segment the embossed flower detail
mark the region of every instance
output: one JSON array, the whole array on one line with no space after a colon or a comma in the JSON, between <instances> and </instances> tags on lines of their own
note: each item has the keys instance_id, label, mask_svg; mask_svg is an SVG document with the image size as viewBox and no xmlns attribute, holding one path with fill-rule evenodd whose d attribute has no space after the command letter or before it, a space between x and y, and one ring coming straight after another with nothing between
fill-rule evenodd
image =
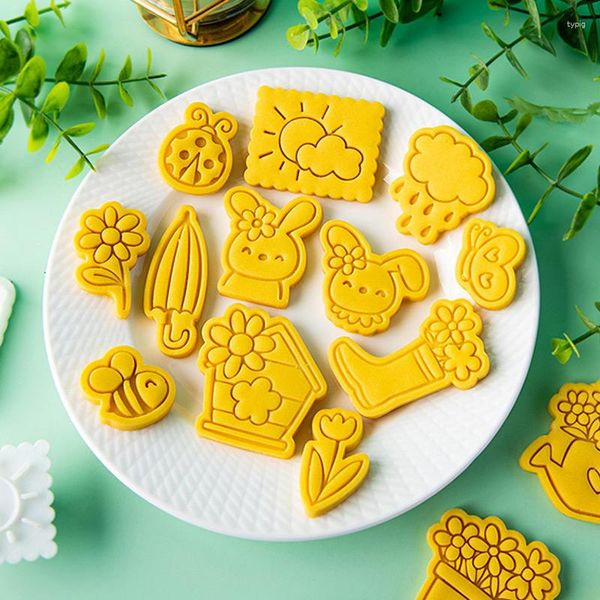
<instances>
[{"instance_id":1,"label":"embossed flower detail","mask_svg":"<svg viewBox=\"0 0 600 600\"><path fill-rule=\"evenodd\" d=\"M443 556L448 562L453 563L460 558L467 560L471 559L475 553L474 549L468 544L469 540L479 533L477 526L472 523L466 524L457 516L452 516L446 523L445 530L435 532L433 538L436 545L440 547Z\"/></svg>"},{"instance_id":2,"label":"embossed flower detail","mask_svg":"<svg viewBox=\"0 0 600 600\"><path fill-rule=\"evenodd\" d=\"M264 334L266 323L260 315L254 314L247 319L241 310L234 310L231 314L229 321L222 321L211 326L208 333L209 337L209 343L213 346L208 350L207 357L208 362L215 366L223 363L225 377L230 378L236 376L244 366L253 371L261 371L265 365L263 354L272 351L276 344L270 336Z\"/></svg>"},{"instance_id":3,"label":"embossed flower detail","mask_svg":"<svg viewBox=\"0 0 600 600\"><path fill-rule=\"evenodd\" d=\"M91 211L85 219L79 240L80 249L93 251L93 260L99 264L105 263L113 256L123 263L145 252L145 239L147 235L139 218L136 214L126 211L119 211L113 204L102 210Z\"/></svg>"},{"instance_id":4,"label":"embossed flower detail","mask_svg":"<svg viewBox=\"0 0 600 600\"><path fill-rule=\"evenodd\" d=\"M428 329L432 336L435 343L441 345L452 342L456 344L461 344L465 338L465 333L475 329L475 320L468 315L467 309L462 303L452 308L442 304L435 309L434 314L429 324Z\"/></svg>"},{"instance_id":5,"label":"embossed flower detail","mask_svg":"<svg viewBox=\"0 0 600 600\"><path fill-rule=\"evenodd\" d=\"M567 425L572 425L577 424L586 427L599 416L597 409L598 405L595 399L590 396L588 392L584 390L579 391L569 390L566 395L566 399L559 402L557 408L564 416L564 420Z\"/></svg>"},{"instance_id":6,"label":"embossed flower detail","mask_svg":"<svg viewBox=\"0 0 600 600\"><path fill-rule=\"evenodd\" d=\"M551 562L547 560L543 560L542 553L538 548L534 548L528 558L527 563L520 573L512 576L507 582L506 586L508 590L515 592L516 596L518 600L524 600L530 598L536 600L543 600L547 592L553 589L553 583L548 576L551 572L553 566Z\"/></svg>"},{"instance_id":7,"label":"embossed flower detail","mask_svg":"<svg viewBox=\"0 0 600 600\"><path fill-rule=\"evenodd\" d=\"M343 441L351 439L358 427L358 417L354 415L349 415L346 419L342 413L337 413L331 416L325 415L320 419L318 426L320 433L325 437L337 441Z\"/></svg>"},{"instance_id":8,"label":"embossed flower detail","mask_svg":"<svg viewBox=\"0 0 600 600\"><path fill-rule=\"evenodd\" d=\"M496 577L500 575L502 568L512 572L516 566L516 562L511 553L517 550L518 544L517 539L509 536L502 538L499 528L494 524L488 524L483 531L483 535L471 537L468 542L475 552L475 556L473 559L473 565L478 569L486 568L492 577Z\"/></svg>"},{"instance_id":9,"label":"embossed flower detail","mask_svg":"<svg viewBox=\"0 0 600 600\"><path fill-rule=\"evenodd\" d=\"M275 218L275 213L267 210L265 206L259 205L253 211L249 209L244 210L239 225L240 230L247 232L247 237L251 242L262 236L269 238L273 237L275 233L275 228L272 224Z\"/></svg>"},{"instance_id":10,"label":"embossed flower detail","mask_svg":"<svg viewBox=\"0 0 600 600\"><path fill-rule=\"evenodd\" d=\"M482 364L481 360L477 355L477 349L474 343L470 342L466 342L459 345L448 345L444 347L444 354L446 358L444 366L447 372L453 373L457 380L462 381L467 381L472 373L480 369Z\"/></svg>"},{"instance_id":11,"label":"embossed flower detail","mask_svg":"<svg viewBox=\"0 0 600 600\"><path fill-rule=\"evenodd\" d=\"M243 381L236 384L233 388L232 395L236 403L234 410L235 416L241 420L249 420L256 425L261 425L267 422L271 411L276 410L281 404L282 399L279 393L273 390L271 383L267 378L259 377L250 383Z\"/></svg>"},{"instance_id":12,"label":"embossed flower detail","mask_svg":"<svg viewBox=\"0 0 600 600\"><path fill-rule=\"evenodd\" d=\"M351 275L356 270L361 270L366 267L365 252L364 248L357 246L351 249L349 249L341 245L334 245L333 250L334 255L329 261L329 265L332 269L341 270L344 275Z\"/></svg>"}]
</instances>

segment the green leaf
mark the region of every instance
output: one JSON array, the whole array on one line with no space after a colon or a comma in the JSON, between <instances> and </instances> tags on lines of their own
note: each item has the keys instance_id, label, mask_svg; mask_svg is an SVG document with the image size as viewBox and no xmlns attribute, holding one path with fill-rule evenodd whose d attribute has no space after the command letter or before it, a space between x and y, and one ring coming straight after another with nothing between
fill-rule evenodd
<instances>
[{"instance_id":1,"label":"green leaf","mask_svg":"<svg viewBox=\"0 0 600 600\"><path fill-rule=\"evenodd\" d=\"M25 7L24 11L24 15L28 24L34 27L38 27L40 20L40 16L36 4L35 0L31 0Z\"/></svg>"},{"instance_id":2,"label":"green leaf","mask_svg":"<svg viewBox=\"0 0 600 600\"><path fill-rule=\"evenodd\" d=\"M10 30L8 25L5 20L0 19L0 31L4 36L6 38L10 39L11 35Z\"/></svg>"},{"instance_id":3,"label":"green leaf","mask_svg":"<svg viewBox=\"0 0 600 600\"><path fill-rule=\"evenodd\" d=\"M339 37L333 52L333 56L336 57L339 55L342 49L345 39L346 32L345 28L343 28L341 34Z\"/></svg>"},{"instance_id":4,"label":"green leaf","mask_svg":"<svg viewBox=\"0 0 600 600\"><path fill-rule=\"evenodd\" d=\"M475 118L482 121L497 122L499 118L498 110L496 105L493 101L489 100L483 100L474 105L471 112Z\"/></svg>"},{"instance_id":5,"label":"green leaf","mask_svg":"<svg viewBox=\"0 0 600 600\"><path fill-rule=\"evenodd\" d=\"M338 36L338 27L336 17L332 16L328 18L329 30L330 37L335 40Z\"/></svg>"},{"instance_id":6,"label":"green leaf","mask_svg":"<svg viewBox=\"0 0 600 600\"><path fill-rule=\"evenodd\" d=\"M504 174L508 175L512 173L525 166L531 162L531 158L529 150L522 150L517 156L505 171Z\"/></svg>"},{"instance_id":7,"label":"green leaf","mask_svg":"<svg viewBox=\"0 0 600 600\"><path fill-rule=\"evenodd\" d=\"M147 59L146 74L148 77L151 73L152 65L152 52L150 48L148 46L147 51Z\"/></svg>"},{"instance_id":8,"label":"green leaf","mask_svg":"<svg viewBox=\"0 0 600 600\"><path fill-rule=\"evenodd\" d=\"M0 131L4 128L11 117L11 115L13 112L13 106L16 99L15 95L13 93L9 93L0 97Z\"/></svg>"},{"instance_id":9,"label":"green leaf","mask_svg":"<svg viewBox=\"0 0 600 600\"><path fill-rule=\"evenodd\" d=\"M319 24L319 19L325 15L325 11L322 5L314 0L299 0L298 5L298 10L300 14L305 20L311 30L316 30Z\"/></svg>"},{"instance_id":10,"label":"green leaf","mask_svg":"<svg viewBox=\"0 0 600 600\"><path fill-rule=\"evenodd\" d=\"M595 194L591 193L587 193L580 202L572 220L571 225L563 237L563 241L567 241L573 238L583 227L591 215L597 204L597 199Z\"/></svg>"},{"instance_id":11,"label":"green leaf","mask_svg":"<svg viewBox=\"0 0 600 600\"><path fill-rule=\"evenodd\" d=\"M94 87L90 88L95 109L97 114L100 119L104 119L107 113L106 108L106 104L105 99L102 93Z\"/></svg>"},{"instance_id":12,"label":"green leaf","mask_svg":"<svg viewBox=\"0 0 600 600\"><path fill-rule=\"evenodd\" d=\"M297 50L304 50L308 42L309 36L309 29L307 25L303 24L299 24L291 27L287 30L286 34L286 38L288 42L291 47Z\"/></svg>"},{"instance_id":13,"label":"green leaf","mask_svg":"<svg viewBox=\"0 0 600 600\"><path fill-rule=\"evenodd\" d=\"M548 145L548 143L544 143L535 151L534 151L531 155L532 162Z\"/></svg>"},{"instance_id":14,"label":"green leaf","mask_svg":"<svg viewBox=\"0 0 600 600\"><path fill-rule=\"evenodd\" d=\"M509 49L507 49L505 54L508 61L523 78L527 80L528 76L525 70L521 64L518 60L515 54Z\"/></svg>"},{"instance_id":15,"label":"green leaf","mask_svg":"<svg viewBox=\"0 0 600 600\"><path fill-rule=\"evenodd\" d=\"M386 47L397 25L397 23L392 22L386 19L383 23L380 36L380 47Z\"/></svg>"},{"instance_id":16,"label":"green leaf","mask_svg":"<svg viewBox=\"0 0 600 600\"><path fill-rule=\"evenodd\" d=\"M531 224L536 217L539 212L548 198L555 188L555 184L554 183L549 186L535 204L533 209L528 218L527 223Z\"/></svg>"},{"instance_id":17,"label":"green leaf","mask_svg":"<svg viewBox=\"0 0 600 600\"><path fill-rule=\"evenodd\" d=\"M532 115L525 113L519 119L515 127L514 134L515 139L519 138L524 131L528 128L532 120Z\"/></svg>"},{"instance_id":18,"label":"green leaf","mask_svg":"<svg viewBox=\"0 0 600 600\"><path fill-rule=\"evenodd\" d=\"M530 17L524 23L519 32L528 40L551 54L556 55L556 51L550 39L540 30L539 33Z\"/></svg>"},{"instance_id":19,"label":"green leaf","mask_svg":"<svg viewBox=\"0 0 600 600\"><path fill-rule=\"evenodd\" d=\"M593 19L587 39L587 46L590 59L594 62L598 62L600 55L599 40L597 19Z\"/></svg>"},{"instance_id":20,"label":"green leaf","mask_svg":"<svg viewBox=\"0 0 600 600\"><path fill-rule=\"evenodd\" d=\"M104 49L101 49L96 63L93 70L91 77L92 82L96 81L103 67L105 59L105 53Z\"/></svg>"},{"instance_id":21,"label":"green leaf","mask_svg":"<svg viewBox=\"0 0 600 600\"><path fill-rule=\"evenodd\" d=\"M39 93L45 77L46 71L46 66L44 60L39 56L33 56L25 65L19 74L16 81L15 93L19 98L31 99L35 98Z\"/></svg>"},{"instance_id":22,"label":"green leaf","mask_svg":"<svg viewBox=\"0 0 600 600\"><path fill-rule=\"evenodd\" d=\"M545 12L552 16L553 15L557 14L559 11L552 0L545 0Z\"/></svg>"},{"instance_id":23,"label":"green leaf","mask_svg":"<svg viewBox=\"0 0 600 600\"><path fill-rule=\"evenodd\" d=\"M55 0L51 0L50 5L51 10L52 10L62 25L65 26L65 24L61 9L56 3Z\"/></svg>"},{"instance_id":24,"label":"green leaf","mask_svg":"<svg viewBox=\"0 0 600 600\"><path fill-rule=\"evenodd\" d=\"M483 141L481 144L482 149L488 152L498 149L510 144L512 142L512 138L507 136L491 136Z\"/></svg>"},{"instance_id":25,"label":"green leaf","mask_svg":"<svg viewBox=\"0 0 600 600\"><path fill-rule=\"evenodd\" d=\"M28 152L34 152L40 149L45 143L49 133L49 127L46 120L42 114L38 113L33 119L30 130L28 142Z\"/></svg>"},{"instance_id":26,"label":"green leaf","mask_svg":"<svg viewBox=\"0 0 600 600\"><path fill-rule=\"evenodd\" d=\"M395 0L379 0L379 5L384 15L386 20L394 24L399 23L400 19L400 14ZM382 41L381 46L386 46Z\"/></svg>"},{"instance_id":27,"label":"green leaf","mask_svg":"<svg viewBox=\"0 0 600 600\"><path fill-rule=\"evenodd\" d=\"M571 47L587 56L588 52L587 45L584 33L584 24L580 21L576 10L572 9L564 12L557 24L557 29L560 37Z\"/></svg>"},{"instance_id":28,"label":"green leaf","mask_svg":"<svg viewBox=\"0 0 600 600\"><path fill-rule=\"evenodd\" d=\"M0 119L0 144L9 132L14 122L14 110L11 106L3 119Z\"/></svg>"},{"instance_id":29,"label":"green leaf","mask_svg":"<svg viewBox=\"0 0 600 600\"><path fill-rule=\"evenodd\" d=\"M354 0L353 2L353 6L357 8L360 11L366 11L368 8L369 1L367 0Z\"/></svg>"},{"instance_id":30,"label":"green leaf","mask_svg":"<svg viewBox=\"0 0 600 600\"><path fill-rule=\"evenodd\" d=\"M566 160L558 172L557 181L560 182L574 172L589 156L593 148L590 144L581 148Z\"/></svg>"},{"instance_id":31,"label":"green leaf","mask_svg":"<svg viewBox=\"0 0 600 600\"><path fill-rule=\"evenodd\" d=\"M587 328L590 330L597 330L597 325L586 316L578 305L575 305L575 309L578 316L585 326Z\"/></svg>"},{"instance_id":32,"label":"green leaf","mask_svg":"<svg viewBox=\"0 0 600 600\"><path fill-rule=\"evenodd\" d=\"M507 45L492 29L488 24L484 22L480 25L485 35L498 44L501 47L506 49Z\"/></svg>"},{"instance_id":33,"label":"green leaf","mask_svg":"<svg viewBox=\"0 0 600 600\"><path fill-rule=\"evenodd\" d=\"M508 104L512 106L520 112L529 114L535 117L544 117L553 122L560 123L580 123L592 116L600 116L600 102L596 102L589 105L585 108L577 108L559 107L538 105L528 101L520 97L516 96L506 100Z\"/></svg>"},{"instance_id":34,"label":"green leaf","mask_svg":"<svg viewBox=\"0 0 600 600\"><path fill-rule=\"evenodd\" d=\"M132 61L130 56L128 55L122 68L118 76L118 81L121 82L131 77L132 69Z\"/></svg>"},{"instance_id":35,"label":"green leaf","mask_svg":"<svg viewBox=\"0 0 600 600\"><path fill-rule=\"evenodd\" d=\"M458 87L462 87L462 83L455 80L453 80L444 76L440 76L440 80L446 83L457 86Z\"/></svg>"},{"instance_id":36,"label":"green leaf","mask_svg":"<svg viewBox=\"0 0 600 600\"><path fill-rule=\"evenodd\" d=\"M127 106L132 107L134 103L132 98L128 91L126 89L120 81L118 84L118 89L119 95L121 99Z\"/></svg>"},{"instance_id":37,"label":"green leaf","mask_svg":"<svg viewBox=\"0 0 600 600\"><path fill-rule=\"evenodd\" d=\"M63 137L59 135L56 139L51 148L48 154L45 159L45 163L47 164L53 161L59 148L62 138Z\"/></svg>"},{"instance_id":38,"label":"green leaf","mask_svg":"<svg viewBox=\"0 0 600 600\"><path fill-rule=\"evenodd\" d=\"M84 158L80 157L69 171L65 177L66 180L72 179L78 175L82 172L86 164Z\"/></svg>"},{"instance_id":39,"label":"green leaf","mask_svg":"<svg viewBox=\"0 0 600 600\"><path fill-rule=\"evenodd\" d=\"M573 351L570 344L565 340L561 338L553 338L551 341L552 355L563 365L567 363L570 359L572 355Z\"/></svg>"},{"instance_id":40,"label":"green leaf","mask_svg":"<svg viewBox=\"0 0 600 600\"><path fill-rule=\"evenodd\" d=\"M151 80L147 78L147 82L150 87L154 90L157 95L163 99L167 99L162 89Z\"/></svg>"},{"instance_id":41,"label":"green leaf","mask_svg":"<svg viewBox=\"0 0 600 600\"><path fill-rule=\"evenodd\" d=\"M29 60L34 53L35 41L33 35L35 31L27 27L24 27L19 30L15 36L15 42L21 51L21 53L25 61Z\"/></svg>"},{"instance_id":42,"label":"green leaf","mask_svg":"<svg viewBox=\"0 0 600 600\"><path fill-rule=\"evenodd\" d=\"M421 0L411 0L411 7L413 11L413 12L417 12L421 11L423 5L423 1Z\"/></svg>"},{"instance_id":43,"label":"green leaf","mask_svg":"<svg viewBox=\"0 0 600 600\"><path fill-rule=\"evenodd\" d=\"M93 122L84 122L67 128L63 133L64 136L76 137L80 137L86 135L95 128L96 124Z\"/></svg>"},{"instance_id":44,"label":"green leaf","mask_svg":"<svg viewBox=\"0 0 600 600\"><path fill-rule=\"evenodd\" d=\"M460 94L459 98L462 106L467 112L471 113L472 109L472 103L471 96L469 90L465 88Z\"/></svg>"},{"instance_id":45,"label":"green leaf","mask_svg":"<svg viewBox=\"0 0 600 600\"><path fill-rule=\"evenodd\" d=\"M87 152L86 155L87 156L103 152L107 149L109 148L109 144L102 144Z\"/></svg>"},{"instance_id":46,"label":"green leaf","mask_svg":"<svg viewBox=\"0 0 600 600\"><path fill-rule=\"evenodd\" d=\"M81 76L85 68L87 59L87 46L83 43L77 43L74 47L67 51L57 68L55 74L56 81L77 81Z\"/></svg>"},{"instance_id":47,"label":"green leaf","mask_svg":"<svg viewBox=\"0 0 600 600\"><path fill-rule=\"evenodd\" d=\"M42 105L41 111L48 113L52 113L55 112L60 113L68 102L70 91L69 85L63 81L54 85L48 93Z\"/></svg>"},{"instance_id":48,"label":"green leaf","mask_svg":"<svg viewBox=\"0 0 600 600\"><path fill-rule=\"evenodd\" d=\"M469 68L469 74L471 77L475 77L474 81L478 87L482 90L486 90L489 84L489 70L486 64L480 59L477 56L476 58L478 62L474 65Z\"/></svg>"},{"instance_id":49,"label":"green leaf","mask_svg":"<svg viewBox=\"0 0 600 600\"><path fill-rule=\"evenodd\" d=\"M506 113L505 115L501 116L500 121L504 124L506 124L514 120L519 113L517 110L513 109Z\"/></svg>"},{"instance_id":50,"label":"green leaf","mask_svg":"<svg viewBox=\"0 0 600 600\"><path fill-rule=\"evenodd\" d=\"M538 36L542 36L541 21L539 11L537 5L536 0L524 0L524 3L529 13L536 32L537 32Z\"/></svg>"},{"instance_id":51,"label":"green leaf","mask_svg":"<svg viewBox=\"0 0 600 600\"><path fill-rule=\"evenodd\" d=\"M600 311L600 302L595 302L594 304L596 309L599 311Z\"/></svg>"},{"instance_id":52,"label":"green leaf","mask_svg":"<svg viewBox=\"0 0 600 600\"><path fill-rule=\"evenodd\" d=\"M14 76L19 72L22 62L21 54L17 45L7 38L0 39L0 84Z\"/></svg>"}]
</instances>

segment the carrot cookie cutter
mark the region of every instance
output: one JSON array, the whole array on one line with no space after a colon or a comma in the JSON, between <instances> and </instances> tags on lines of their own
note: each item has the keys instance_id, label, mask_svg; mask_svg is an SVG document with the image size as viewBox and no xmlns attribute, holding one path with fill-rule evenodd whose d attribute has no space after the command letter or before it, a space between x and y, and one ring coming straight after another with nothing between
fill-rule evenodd
<instances>
[{"instance_id":1,"label":"carrot cookie cutter","mask_svg":"<svg viewBox=\"0 0 600 600\"><path fill-rule=\"evenodd\" d=\"M263 86L259 88L257 102L251 135L245 180L248 184L306 194L363 202L369 202L372 197L385 107L375 102Z\"/></svg>"},{"instance_id":2,"label":"carrot cookie cutter","mask_svg":"<svg viewBox=\"0 0 600 600\"><path fill-rule=\"evenodd\" d=\"M55 513L52 507L54 496L50 489L52 478L48 472L51 465L48 455L49 443L41 440L34 443L22 443L17 446L7 445L0 448L0 563L16 564L22 560L32 561L41 557L47 559L54 557L58 551L55 541L56 529L53 524Z\"/></svg>"},{"instance_id":3,"label":"carrot cookie cutter","mask_svg":"<svg viewBox=\"0 0 600 600\"><path fill-rule=\"evenodd\" d=\"M363 425L361 417L352 411L337 408L320 410L313 419L312 426L314 440L306 443L302 455L300 482L301 495L308 517L317 517L327 512L344 501L357 490L363 482L369 470L369 457L365 454L348 454L357 447L363 436Z\"/></svg>"},{"instance_id":4,"label":"carrot cookie cutter","mask_svg":"<svg viewBox=\"0 0 600 600\"><path fill-rule=\"evenodd\" d=\"M552 600L558 597L561 587L559 578L560 562L541 541L528 542L520 532L508 529L502 520L497 517L489 517L485 519L470 515L459 509L452 509L444 514L440 523L433 526L428 533L428 541L435 555L428 567L428 577L416 600L494 600L504 598L514 600Z\"/></svg>"},{"instance_id":5,"label":"carrot cookie cutter","mask_svg":"<svg viewBox=\"0 0 600 600\"><path fill-rule=\"evenodd\" d=\"M499 310L505 308L512 303L517 289L516 270L522 263L526 254L526 246L522 236L513 229L499 227L491 222L476 218L469 221L464 228L463 243L456 266L456 277L458 282L470 295L478 306L490 310Z\"/></svg>"},{"instance_id":6,"label":"carrot cookie cutter","mask_svg":"<svg viewBox=\"0 0 600 600\"><path fill-rule=\"evenodd\" d=\"M283 309L289 304L290 288L302 278L306 267L306 250L303 239L317 228L323 218L320 204L312 198L300 197L294 199L283 208L279 209L267 201L255 191L238 185L226 193L224 201L226 210L231 219L231 231L223 247L222 260L224 272L218 282L218 290L221 295Z\"/></svg>"},{"instance_id":7,"label":"carrot cookie cutter","mask_svg":"<svg viewBox=\"0 0 600 600\"><path fill-rule=\"evenodd\" d=\"M136 263L138 258L146 252L150 245L150 238L146 231L146 219L142 213L133 209L127 209L117 202L112 201L106 203L99 208L86 211L81 215L80 228L75 238L75 249L85 262L76 270L76 278L80 287L89 293L110 296L115 301L117 316L123 320L129 315L131 304L131 290L130 271Z\"/></svg>"},{"instance_id":8,"label":"carrot cookie cutter","mask_svg":"<svg viewBox=\"0 0 600 600\"><path fill-rule=\"evenodd\" d=\"M7 278L0 277L0 347L4 341L4 337L12 311L16 297L16 293L14 285Z\"/></svg>"},{"instance_id":9,"label":"carrot cookie cutter","mask_svg":"<svg viewBox=\"0 0 600 600\"><path fill-rule=\"evenodd\" d=\"M196 195L209 194L220 190L228 179L231 171L233 160L230 142L237 132L238 126L234 116L224 112L215 113L205 104L198 102L190 104L186 110L184 123L174 128L163 141L159 153L159 169L165 180L170 186L179 191Z\"/></svg>"},{"instance_id":10,"label":"carrot cookie cutter","mask_svg":"<svg viewBox=\"0 0 600 600\"><path fill-rule=\"evenodd\" d=\"M436 241L441 233L456 228L467 215L484 210L494 200L495 186L490 159L471 138L448 126L420 129L413 134L409 143L409 150L404 159L404 174L390 185L390 194L401 206L403 213L397 221L397 228L402 233L411 235L424 244L430 244Z\"/></svg>"},{"instance_id":11,"label":"carrot cookie cutter","mask_svg":"<svg viewBox=\"0 0 600 600\"><path fill-rule=\"evenodd\" d=\"M377 357L368 353L352 340L346 337L335 340L329 349L328 356L330 365L340 385L349 396L357 411L365 417L378 418L401 406L452 385L460 389L470 389L488 374L490 365L480 334L482 330L482 321L467 300L439 300L433 304L428 318L421 324L419 337L404 347L386 357Z\"/></svg>"},{"instance_id":12,"label":"carrot cookie cutter","mask_svg":"<svg viewBox=\"0 0 600 600\"><path fill-rule=\"evenodd\" d=\"M326 396L327 385L314 360L290 321L282 317L271 317L261 309L251 309L239 304L228 306L224 316L210 319L203 325L202 334L205 343L201 348L198 362L201 372L205 375L203 411L195 423L199 435L245 449L282 458L290 458L295 452L294 434L315 401Z\"/></svg>"},{"instance_id":13,"label":"carrot cookie cutter","mask_svg":"<svg viewBox=\"0 0 600 600\"><path fill-rule=\"evenodd\" d=\"M200 318L205 298L208 272L207 249L195 210L190 206L182 206L160 240L153 255L147 276L144 291L144 310L147 317L155 320L158 326L157 339L159 349L166 355L177 358L188 356L196 349L198 338L197 323Z\"/></svg>"},{"instance_id":14,"label":"carrot cookie cutter","mask_svg":"<svg viewBox=\"0 0 600 600\"><path fill-rule=\"evenodd\" d=\"M99 417L101 422L115 428L125 430L137 430L153 424L166 416L174 403L175 395L175 384L171 376L164 369L144 364L142 357L133 347L119 346L109 350L102 359L90 363L84 370L81 377L81 386L86 396L92 403L100 405Z\"/></svg>"},{"instance_id":15,"label":"carrot cookie cutter","mask_svg":"<svg viewBox=\"0 0 600 600\"><path fill-rule=\"evenodd\" d=\"M388 329L391 319L399 309L403 299L422 300L428 292L430 279L429 270L423 258L416 252L406 249L397 250L380 255L374 253L366 239L357 229L344 221L328 221L321 230L321 242L325 251L322 265L325 273L323 293L327 317L337 326L347 331L364 335L371 335Z\"/></svg>"},{"instance_id":16,"label":"carrot cookie cutter","mask_svg":"<svg viewBox=\"0 0 600 600\"><path fill-rule=\"evenodd\" d=\"M556 508L565 515L589 522L600 523L600 381L592 384L570 383L563 385L557 394L552 397L548 408L553 420L549 433L538 438L526 449L519 461L523 469L538 476L544 490Z\"/></svg>"}]
</instances>

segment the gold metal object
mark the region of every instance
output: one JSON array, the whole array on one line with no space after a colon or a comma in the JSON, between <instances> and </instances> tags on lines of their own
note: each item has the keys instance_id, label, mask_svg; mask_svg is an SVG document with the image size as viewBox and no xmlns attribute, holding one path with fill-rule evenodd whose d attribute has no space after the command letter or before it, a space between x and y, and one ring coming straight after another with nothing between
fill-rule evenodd
<instances>
[{"instance_id":1,"label":"gold metal object","mask_svg":"<svg viewBox=\"0 0 600 600\"><path fill-rule=\"evenodd\" d=\"M240 36L254 26L262 18L272 0L133 0L146 23L159 34L173 41L187 45L206 46L224 43Z\"/></svg>"}]
</instances>

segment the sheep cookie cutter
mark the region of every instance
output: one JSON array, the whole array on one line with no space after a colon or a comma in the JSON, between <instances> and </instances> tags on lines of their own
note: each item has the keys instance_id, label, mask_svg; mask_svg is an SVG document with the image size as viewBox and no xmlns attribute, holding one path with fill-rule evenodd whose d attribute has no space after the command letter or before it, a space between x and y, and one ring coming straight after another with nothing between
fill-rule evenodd
<instances>
[{"instance_id":1,"label":"sheep cookie cutter","mask_svg":"<svg viewBox=\"0 0 600 600\"><path fill-rule=\"evenodd\" d=\"M221 295L278 308L287 308L290 298L290 288L302 278L306 267L306 249L302 239L314 231L322 220L322 208L315 199L304 197L297 197L280 210L253 190L239 185L229 190L224 200L226 210L231 219L230 233L224 245L222 255L223 274L218 282L218 290Z\"/></svg>"}]
</instances>

